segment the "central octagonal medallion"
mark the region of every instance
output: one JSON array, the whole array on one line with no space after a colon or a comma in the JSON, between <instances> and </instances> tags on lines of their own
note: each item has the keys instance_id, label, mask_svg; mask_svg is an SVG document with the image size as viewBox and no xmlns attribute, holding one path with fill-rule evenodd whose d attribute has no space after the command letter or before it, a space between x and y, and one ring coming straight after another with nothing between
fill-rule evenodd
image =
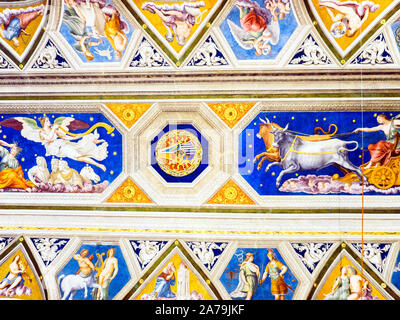
<instances>
[{"instance_id":1,"label":"central octagonal medallion","mask_svg":"<svg viewBox=\"0 0 400 320\"><path fill-rule=\"evenodd\" d=\"M196 170L199 166L202 159L203 149L199 140L195 135L187 130L181 130L177 129L168 132L163 135L156 145L155 154L156 160L161 169L166 173L172 176L177 177L187 176Z\"/></svg>"}]
</instances>

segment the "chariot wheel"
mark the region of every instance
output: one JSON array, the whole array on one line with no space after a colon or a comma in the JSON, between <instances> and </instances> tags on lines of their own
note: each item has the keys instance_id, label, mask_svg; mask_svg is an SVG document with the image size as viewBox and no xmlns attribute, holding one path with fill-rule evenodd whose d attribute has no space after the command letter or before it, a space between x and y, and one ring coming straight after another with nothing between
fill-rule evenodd
<instances>
[{"instance_id":1,"label":"chariot wheel","mask_svg":"<svg viewBox=\"0 0 400 320\"><path fill-rule=\"evenodd\" d=\"M395 183L396 179L396 175L394 171L390 168L385 166L381 166L374 169L371 175L370 182L378 188L381 189L388 189L392 187Z\"/></svg>"}]
</instances>

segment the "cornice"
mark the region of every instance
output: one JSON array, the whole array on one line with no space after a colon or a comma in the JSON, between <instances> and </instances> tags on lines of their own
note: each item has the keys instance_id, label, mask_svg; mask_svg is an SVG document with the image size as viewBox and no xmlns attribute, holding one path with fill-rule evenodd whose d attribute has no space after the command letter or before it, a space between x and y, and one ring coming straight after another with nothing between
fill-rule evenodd
<instances>
[{"instance_id":1,"label":"cornice","mask_svg":"<svg viewBox=\"0 0 400 320\"><path fill-rule=\"evenodd\" d=\"M57 74L0 74L0 97L5 100L15 98L19 99L31 96L51 96L62 100L78 96L97 96L97 98L134 99L138 96L144 98L148 96L154 99L185 98L195 97L204 98L221 95L221 98L258 98L279 97L332 96L356 97L377 96L400 97L400 71L391 70L360 70L349 71L323 70L303 71L299 70L279 71L230 71L220 72L216 71L200 72L173 72L169 74L152 72L146 73L97 73L88 72L84 74L69 73Z\"/></svg>"}]
</instances>

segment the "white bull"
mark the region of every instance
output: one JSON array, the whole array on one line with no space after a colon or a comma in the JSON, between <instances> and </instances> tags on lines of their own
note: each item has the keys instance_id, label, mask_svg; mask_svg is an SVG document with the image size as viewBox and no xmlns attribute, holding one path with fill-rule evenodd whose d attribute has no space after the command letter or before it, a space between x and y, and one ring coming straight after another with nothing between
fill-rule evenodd
<instances>
[{"instance_id":1,"label":"white bull","mask_svg":"<svg viewBox=\"0 0 400 320\"><path fill-rule=\"evenodd\" d=\"M331 139L320 141L306 141L288 132L287 133L288 125L283 129L278 129L274 128L270 131L274 134L274 141L272 146L279 149L280 161L270 163L265 170L267 172L272 166L277 165L283 169L276 180L276 186L279 187L283 175L300 171L318 170L336 164L357 174L360 181L365 180L367 184L367 179L363 177L362 171L356 166L352 164L348 158L348 151L355 151L358 147L357 141L345 141L337 139ZM356 144L355 148L351 149L345 148L349 144Z\"/></svg>"}]
</instances>

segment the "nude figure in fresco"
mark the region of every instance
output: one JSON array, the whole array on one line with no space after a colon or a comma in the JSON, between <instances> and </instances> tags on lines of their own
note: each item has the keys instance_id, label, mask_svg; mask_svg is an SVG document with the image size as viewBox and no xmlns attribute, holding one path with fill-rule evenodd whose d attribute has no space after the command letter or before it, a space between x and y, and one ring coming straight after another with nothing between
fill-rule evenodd
<instances>
[{"instance_id":1,"label":"nude figure in fresco","mask_svg":"<svg viewBox=\"0 0 400 320\"><path fill-rule=\"evenodd\" d=\"M22 263L20 255L16 255L12 261L9 267L9 271L5 277L1 280L0 285L0 295L11 296L16 295L16 288L22 288L22 292L29 295L32 290L24 286L25 280L26 277L29 281L33 281L29 277L26 272L26 266Z\"/></svg>"}]
</instances>

